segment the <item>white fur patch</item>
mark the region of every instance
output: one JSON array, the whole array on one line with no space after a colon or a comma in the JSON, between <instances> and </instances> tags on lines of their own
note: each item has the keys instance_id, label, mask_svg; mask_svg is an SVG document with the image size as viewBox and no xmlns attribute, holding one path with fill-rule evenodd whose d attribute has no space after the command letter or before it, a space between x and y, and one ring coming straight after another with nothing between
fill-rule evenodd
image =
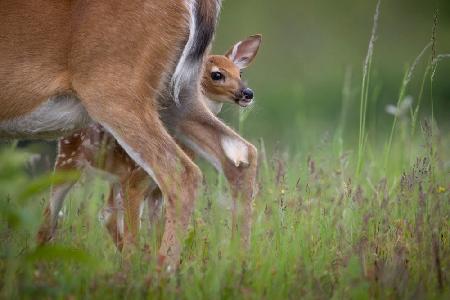
<instances>
[{"instance_id":1,"label":"white fur patch","mask_svg":"<svg viewBox=\"0 0 450 300\"><path fill-rule=\"evenodd\" d=\"M221 140L221 144L226 156L236 167L243 166L249 166L248 157L248 148L245 143L238 139L226 136L223 136Z\"/></svg>"},{"instance_id":2,"label":"white fur patch","mask_svg":"<svg viewBox=\"0 0 450 300\"><path fill-rule=\"evenodd\" d=\"M123 236L125 231L125 223L124 210L122 209L118 209L117 214L117 228L120 235Z\"/></svg>"},{"instance_id":3,"label":"white fur patch","mask_svg":"<svg viewBox=\"0 0 450 300\"><path fill-rule=\"evenodd\" d=\"M196 0L185 0L185 3L190 15L189 24L189 35L188 40L184 48L181 56L173 74L172 78L171 83L173 87L173 94L175 102L179 104L179 95L184 84L189 81L193 74L193 67L187 58L188 58L189 52L194 45L195 39L196 25L196 21L194 13L195 5Z\"/></svg>"},{"instance_id":4,"label":"white fur patch","mask_svg":"<svg viewBox=\"0 0 450 300\"><path fill-rule=\"evenodd\" d=\"M121 187L119 184L115 184L114 186L113 184L114 204L115 208L113 208L116 212L116 218L117 216L116 223L117 229L120 235L123 236L125 227L124 210L124 205L123 201L124 201L122 192Z\"/></svg>"},{"instance_id":5,"label":"white fur patch","mask_svg":"<svg viewBox=\"0 0 450 300\"><path fill-rule=\"evenodd\" d=\"M4 121L0 122L0 137L9 138L36 138L53 139L61 136L80 128L85 127L92 121L84 107L76 97L70 96L59 96L50 98L28 114Z\"/></svg>"},{"instance_id":6,"label":"white fur patch","mask_svg":"<svg viewBox=\"0 0 450 300\"><path fill-rule=\"evenodd\" d=\"M125 218L123 209L118 209L117 214L117 228L120 235L123 236L125 231Z\"/></svg>"},{"instance_id":7,"label":"white fur patch","mask_svg":"<svg viewBox=\"0 0 450 300\"><path fill-rule=\"evenodd\" d=\"M217 66L213 66L211 69L212 72L219 72L220 70Z\"/></svg>"},{"instance_id":8,"label":"white fur patch","mask_svg":"<svg viewBox=\"0 0 450 300\"><path fill-rule=\"evenodd\" d=\"M142 220L145 204L145 203L143 200L140 204L139 209L139 228L141 228L142 224Z\"/></svg>"},{"instance_id":9,"label":"white fur patch","mask_svg":"<svg viewBox=\"0 0 450 300\"><path fill-rule=\"evenodd\" d=\"M224 103L212 100L211 100L205 97L202 98L203 101L211 112L215 115L218 115L220 112L223 106L223 104Z\"/></svg>"}]
</instances>

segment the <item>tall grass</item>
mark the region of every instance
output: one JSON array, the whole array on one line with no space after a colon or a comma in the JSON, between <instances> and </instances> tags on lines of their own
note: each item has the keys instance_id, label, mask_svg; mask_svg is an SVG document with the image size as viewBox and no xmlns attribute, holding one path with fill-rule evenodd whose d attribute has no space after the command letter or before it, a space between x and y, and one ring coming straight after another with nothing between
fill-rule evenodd
<instances>
[{"instance_id":1,"label":"tall grass","mask_svg":"<svg viewBox=\"0 0 450 300\"><path fill-rule=\"evenodd\" d=\"M405 170L397 170L393 176L399 181L382 178L375 181L371 173L365 182L359 184L352 175L356 169L348 162L351 157L330 151L332 141L323 140L308 153L297 154L295 158L278 153L268 157L268 172L259 177L260 192L256 200L251 248L247 252L231 239L230 203L226 191L216 185L216 176L207 176L204 192L199 199L184 247L181 268L175 275L167 277L157 268L156 257L160 233L146 227L148 220L144 219L139 250L126 260L117 252L105 229L96 219L108 189L102 181L91 183L88 193L82 184L68 196L66 211L54 243L44 248L36 247L34 240L43 204L40 199L47 194L42 187L51 185L51 180L30 181L21 168L26 157L22 152L2 151L0 161L9 165L0 175L1 201L0 289L4 299L78 298L223 299L248 298L252 299L327 298L446 298L450 295L446 279L450 254L448 218L450 212L448 203L449 191L446 165L450 160L448 149L450 142L448 135L431 134L429 122L423 122L421 135L413 141L413 153L418 159ZM440 162L432 167L430 146ZM364 173L371 169L366 165Z\"/></svg>"},{"instance_id":2,"label":"tall grass","mask_svg":"<svg viewBox=\"0 0 450 300\"><path fill-rule=\"evenodd\" d=\"M359 177L362 168L364 153L366 142L367 137L366 132L366 125L367 109L369 94L371 69L374 51L374 47L377 36L378 23L380 12L381 0L377 2L375 13L373 19L373 25L367 53L364 63L362 81L361 88L360 103L359 126L358 151L356 173Z\"/></svg>"}]
</instances>

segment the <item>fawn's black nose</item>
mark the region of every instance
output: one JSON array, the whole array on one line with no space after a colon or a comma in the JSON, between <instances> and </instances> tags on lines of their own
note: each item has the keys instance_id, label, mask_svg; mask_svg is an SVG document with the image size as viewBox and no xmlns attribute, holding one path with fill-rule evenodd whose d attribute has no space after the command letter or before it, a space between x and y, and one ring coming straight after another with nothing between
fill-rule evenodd
<instances>
[{"instance_id":1,"label":"fawn's black nose","mask_svg":"<svg viewBox=\"0 0 450 300\"><path fill-rule=\"evenodd\" d=\"M253 91L249 88L246 88L242 90L242 95L243 95L245 99L249 100L253 99L254 95Z\"/></svg>"}]
</instances>

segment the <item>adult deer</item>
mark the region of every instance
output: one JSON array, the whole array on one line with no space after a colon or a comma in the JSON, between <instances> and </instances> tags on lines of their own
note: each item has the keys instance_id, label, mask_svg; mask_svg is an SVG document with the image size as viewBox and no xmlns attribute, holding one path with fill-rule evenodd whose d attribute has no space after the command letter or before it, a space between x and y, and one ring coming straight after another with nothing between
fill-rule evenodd
<instances>
[{"instance_id":1,"label":"adult deer","mask_svg":"<svg viewBox=\"0 0 450 300\"><path fill-rule=\"evenodd\" d=\"M175 136L224 171L232 186L234 196L243 200L245 211L242 228L242 239L249 241L251 203L256 170L256 149L216 118L198 98L202 63L212 38L220 6L220 0L101 0L95 1L73 0L43 0L29 1L1 0L0 8L0 138L55 138L87 126L92 119L112 134L122 147L157 183L164 197L166 205L165 229L159 253L170 268L179 264L181 234L186 231L202 176L200 170L175 142ZM245 164L237 163L232 148L247 149Z\"/></svg>"}]
</instances>

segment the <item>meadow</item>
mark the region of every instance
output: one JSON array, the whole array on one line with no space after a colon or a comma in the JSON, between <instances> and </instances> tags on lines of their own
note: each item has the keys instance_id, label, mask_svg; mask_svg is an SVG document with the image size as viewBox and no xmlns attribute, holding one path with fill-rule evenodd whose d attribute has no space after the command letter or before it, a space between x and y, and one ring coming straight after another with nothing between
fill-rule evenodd
<instances>
[{"instance_id":1,"label":"meadow","mask_svg":"<svg viewBox=\"0 0 450 300\"><path fill-rule=\"evenodd\" d=\"M366 50L352 59L355 67L322 66L330 61L330 57L319 57L321 69L311 61L312 79L300 81L302 76L308 76L306 65L301 77L291 78L296 71L285 66L279 71L279 59L297 58L307 65L309 61L294 51L286 58L273 44L285 37L277 36L280 27L292 34L293 29L282 23L277 29L267 25L268 38L263 41L268 45L247 75L260 100L252 109L229 108L222 117L257 146L259 153L258 190L254 203L251 245L249 249L240 248L239 238L231 234L231 202L225 179L199 160L205 179L183 247L181 267L169 276L158 267L157 256L161 234L160 225L150 227L145 213L138 248L127 256L120 254L97 217L108 195L107 182L85 174L67 198L55 241L46 246L37 247L35 237L52 183L74 180L80 174L52 174L50 156L37 165L35 150L51 153L49 144L23 147L16 142L0 144L0 299L339 299L450 299L450 168L449 99L448 79L450 58L447 36L450 15L430 7L426 26L417 21L415 28L425 37L413 46L401 45L409 55L394 64L383 46L392 29L385 26L396 7L370 1L370 5L356 7L359 11L368 10L356 20L367 24L351 39ZM238 4L227 0L218 33L216 49L243 36L232 36L234 19L244 20L238 15L256 3L250 0L237 12ZM253 12L251 30L268 21L258 19L257 14L269 6L269 1L262 1L261 7ZM306 51L321 47L312 36ZM322 8L307 6L308 1L298 1L313 11ZM413 20L403 19L399 23L413 24ZM284 5L296 5L291 1L280 1ZM274 10L273 18L278 20L279 11ZM298 42L289 40L284 48ZM391 44L393 56L398 50ZM421 5L410 4L420 11ZM317 79L323 72L325 79ZM386 64L395 71L386 70Z\"/></svg>"}]
</instances>

